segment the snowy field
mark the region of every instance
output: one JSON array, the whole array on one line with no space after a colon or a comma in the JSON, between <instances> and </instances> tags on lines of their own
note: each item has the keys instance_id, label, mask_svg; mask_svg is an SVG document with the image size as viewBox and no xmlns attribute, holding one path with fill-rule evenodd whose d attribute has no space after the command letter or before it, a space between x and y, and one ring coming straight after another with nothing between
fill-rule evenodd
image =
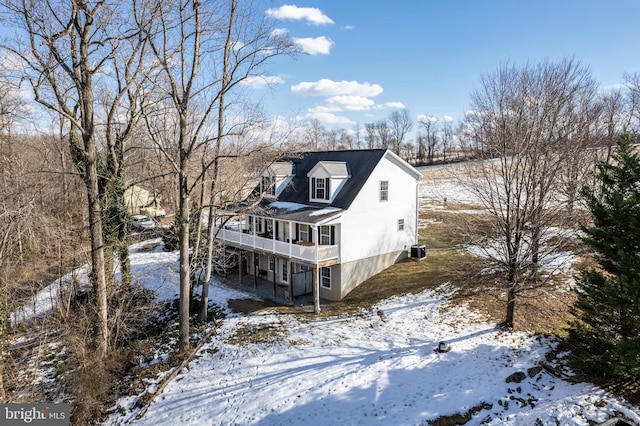
<instances>
[{"instance_id":1,"label":"snowy field","mask_svg":"<svg viewBox=\"0 0 640 426\"><path fill-rule=\"evenodd\" d=\"M202 349L200 356L159 395L142 418L136 421L135 398L124 398L117 403L124 415L112 415L105 424L180 425L423 425L442 416L474 413L466 425L588 425L605 421L616 415L623 415L640 425L640 409L629 405L588 383L574 383L559 379L540 367L547 353L555 348L556 342L550 338L521 333L509 333L498 330L465 307L447 303L452 289L443 283L441 291L399 296L382 302L364 315L322 319L267 312L255 316L229 315L211 342ZM420 202L434 208L446 201L473 205L478 201L444 170L438 179L423 179L420 188ZM278 330L269 342L240 345L228 343L236 329L248 330L266 327ZM213 283L209 293L216 304L226 308L226 301L240 295ZM441 353L434 350L444 341L449 350ZM519 375L518 381L507 381Z\"/></svg>"},{"instance_id":2,"label":"snowy field","mask_svg":"<svg viewBox=\"0 0 640 426\"><path fill-rule=\"evenodd\" d=\"M527 334L498 331L462 306L448 306L445 287L441 293L426 291L417 295L403 295L384 301L365 315L318 319L308 316L301 319L289 314L266 313L248 317L236 315L227 318L213 340L202 349L198 358L163 390L140 420L134 420L139 410L132 408L136 398L124 398L117 404L127 415L112 415L105 424L174 425L422 425L441 416L465 413L475 407L480 409L467 424L508 425L589 425L588 421L603 422L618 412L640 423L640 410L628 405L590 384L573 384L550 375L546 370L535 368L555 344L553 340ZM273 327L279 331L271 342L241 345L231 344L227 340L239 326L244 329ZM224 306L224 298L239 296L218 285L213 285L210 293L217 303ZM450 350L442 353L434 351L443 340ZM515 373L522 373L520 382L506 382Z\"/></svg>"},{"instance_id":3,"label":"snowy field","mask_svg":"<svg viewBox=\"0 0 640 426\"><path fill-rule=\"evenodd\" d=\"M266 311L254 316L235 315L228 309L227 300L251 296L213 282L210 288L210 299L228 312L221 326L192 362L157 396L143 417L137 420L136 397L125 397L118 401L105 425L373 425L424 425L442 416L470 414L467 425L594 425L620 414L640 425L640 410L588 383L573 383L554 376L541 366L546 354L557 346L552 338L500 331L464 306L448 303L453 287L444 282L439 292L425 291L416 295L398 295L359 315L317 319L309 314L297 316ZM155 291L160 300L172 300L178 296L178 253L164 253L158 240L132 246L131 257L134 280ZM449 179L429 180L421 182L421 200L437 204L446 199L468 203L474 201ZM13 321L27 321L51 309L57 287L66 283L54 283L13 317ZM271 338L268 342L236 344L229 340L237 330L271 328ZM149 383L149 392L156 390L159 380ZM448 350L443 352L434 351L444 341Z\"/></svg>"}]
</instances>

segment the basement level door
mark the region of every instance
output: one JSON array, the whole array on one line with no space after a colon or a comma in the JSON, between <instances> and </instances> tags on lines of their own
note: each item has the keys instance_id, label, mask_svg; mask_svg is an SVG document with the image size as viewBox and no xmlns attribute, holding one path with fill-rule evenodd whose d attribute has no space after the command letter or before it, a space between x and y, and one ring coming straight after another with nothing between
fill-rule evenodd
<instances>
[{"instance_id":1,"label":"basement level door","mask_svg":"<svg viewBox=\"0 0 640 426\"><path fill-rule=\"evenodd\" d=\"M308 270L292 274L292 279L293 295L294 297L306 294L312 293L313 289L313 270Z\"/></svg>"}]
</instances>

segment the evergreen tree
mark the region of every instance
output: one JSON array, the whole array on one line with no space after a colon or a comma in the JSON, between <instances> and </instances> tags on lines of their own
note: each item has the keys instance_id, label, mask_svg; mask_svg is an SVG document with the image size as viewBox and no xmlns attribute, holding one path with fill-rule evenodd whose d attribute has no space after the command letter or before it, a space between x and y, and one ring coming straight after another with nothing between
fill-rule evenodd
<instances>
[{"instance_id":1,"label":"evergreen tree","mask_svg":"<svg viewBox=\"0 0 640 426\"><path fill-rule=\"evenodd\" d=\"M578 348L575 366L608 377L640 379L640 159L631 143L631 136L627 133L620 136L612 162L599 162L596 171L596 183L593 188L584 187L583 194L593 217L593 225L581 227L585 234L584 241L595 251L596 268L582 273L577 282L578 297L574 311L579 318L572 324L570 335Z\"/></svg>"}]
</instances>

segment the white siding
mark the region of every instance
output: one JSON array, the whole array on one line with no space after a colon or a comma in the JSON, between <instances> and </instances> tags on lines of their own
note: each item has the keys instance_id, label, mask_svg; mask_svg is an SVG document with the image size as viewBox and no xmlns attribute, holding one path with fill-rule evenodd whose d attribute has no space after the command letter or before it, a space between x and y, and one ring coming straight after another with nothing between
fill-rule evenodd
<instances>
[{"instance_id":1,"label":"white siding","mask_svg":"<svg viewBox=\"0 0 640 426\"><path fill-rule=\"evenodd\" d=\"M417 182L414 176L390 160L386 155L375 169L347 212L342 215L341 222L341 262L348 262L403 250L409 250L411 245L416 244ZM380 181L389 181L388 201L380 201ZM398 219L404 219L404 231L398 231Z\"/></svg>"}]
</instances>

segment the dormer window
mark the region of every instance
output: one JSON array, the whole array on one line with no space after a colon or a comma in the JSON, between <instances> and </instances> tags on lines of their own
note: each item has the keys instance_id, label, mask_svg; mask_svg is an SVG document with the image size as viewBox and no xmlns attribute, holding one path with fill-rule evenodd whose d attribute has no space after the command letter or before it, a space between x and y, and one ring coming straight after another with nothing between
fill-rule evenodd
<instances>
[{"instance_id":1,"label":"dormer window","mask_svg":"<svg viewBox=\"0 0 640 426\"><path fill-rule=\"evenodd\" d=\"M332 202L337 194L350 176L347 163L343 162L327 161L320 161L311 169L307 175L309 179L309 197L312 202L328 203Z\"/></svg>"},{"instance_id":2,"label":"dormer window","mask_svg":"<svg viewBox=\"0 0 640 426\"><path fill-rule=\"evenodd\" d=\"M313 198L319 200L329 200L330 188L330 178L312 178L312 190Z\"/></svg>"},{"instance_id":3,"label":"dormer window","mask_svg":"<svg viewBox=\"0 0 640 426\"><path fill-rule=\"evenodd\" d=\"M261 191L263 195L266 195L275 196L276 178L273 176L262 176L261 181Z\"/></svg>"},{"instance_id":4,"label":"dormer window","mask_svg":"<svg viewBox=\"0 0 640 426\"><path fill-rule=\"evenodd\" d=\"M260 190L263 196L267 196L278 197L286 185L292 178L293 164L289 162L275 162L266 167L261 173Z\"/></svg>"}]
</instances>

